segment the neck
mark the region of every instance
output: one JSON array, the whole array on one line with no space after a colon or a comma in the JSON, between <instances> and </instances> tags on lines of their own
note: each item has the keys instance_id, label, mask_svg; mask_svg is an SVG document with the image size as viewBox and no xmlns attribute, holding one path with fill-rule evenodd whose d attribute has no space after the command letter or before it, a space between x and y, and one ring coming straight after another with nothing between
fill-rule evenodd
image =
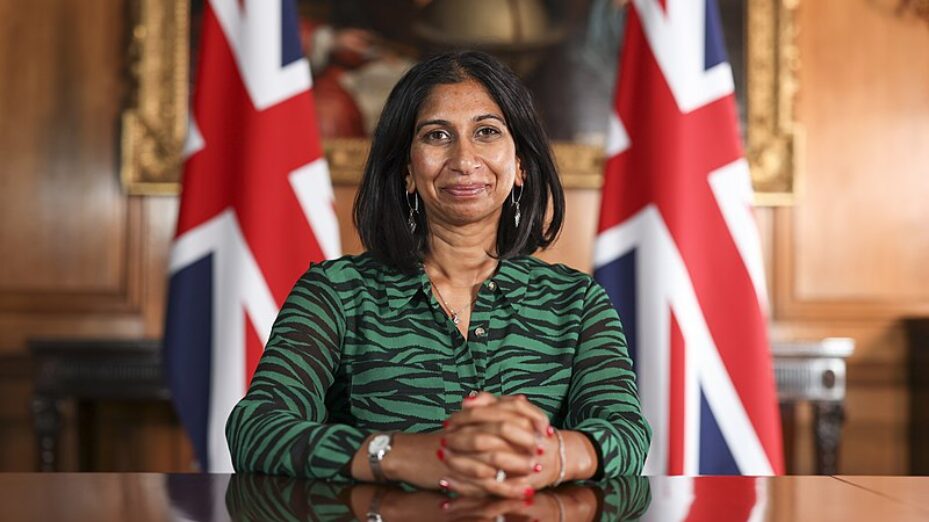
<instances>
[{"instance_id":1,"label":"neck","mask_svg":"<svg viewBox=\"0 0 929 522\"><path fill-rule=\"evenodd\" d=\"M449 227L442 224L429 224L428 250L424 262L426 273L434 280L444 280L454 287L470 287L482 281L491 275L497 266L497 260L490 255L496 251L496 227L459 226Z\"/></svg>"}]
</instances>

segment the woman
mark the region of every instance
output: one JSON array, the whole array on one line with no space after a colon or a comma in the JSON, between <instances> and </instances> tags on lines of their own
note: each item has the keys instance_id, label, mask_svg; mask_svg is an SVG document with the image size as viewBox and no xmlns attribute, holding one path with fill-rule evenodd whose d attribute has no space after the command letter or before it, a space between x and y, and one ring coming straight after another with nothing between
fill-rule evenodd
<instances>
[{"instance_id":1,"label":"woman","mask_svg":"<svg viewBox=\"0 0 929 522\"><path fill-rule=\"evenodd\" d=\"M550 265L528 256L553 242L562 226L564 196L543 130L532 108L530 96L511 71L485 53L463 52L439 55L412 68L391 93L378 124L355 205L355 221L367 253L313 265L296 284L281 311L248 392L229 417L227 435L236 470L317 478L398 481L470 495L495 495L512 498L531 497L535 490L563 482L641 473L651 436L641 412L621 324L603 289L588 276L561 265Z\"/></svg>"}]
</instances>

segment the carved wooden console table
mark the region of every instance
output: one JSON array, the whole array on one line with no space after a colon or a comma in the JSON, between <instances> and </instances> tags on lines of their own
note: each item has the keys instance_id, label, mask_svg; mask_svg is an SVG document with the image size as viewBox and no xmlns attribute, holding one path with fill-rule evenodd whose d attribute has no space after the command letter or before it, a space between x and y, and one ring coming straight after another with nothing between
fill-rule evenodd
<instances>
[{"instance_id":1,"label":"carved wooden console table","mask_svg":"<svg viewBox=\"0 0 929 522\"><path fill-rule=\"evenodd\" d=\"M38 466L41 471L56 471L59 466L59 443L61 428L61 403L65 400L90 401L113 400L169 400L170 395L163 378L160 342L156 340L37 340L29 342L29 349L35 361L35 388L32 407L34 415L38 452Z\"/></svg>"},{"instance_id":2,"label":"carved wooden console table","mask_svg":"<svg viewBox=\"0 0 929 522\"><path fill-rule=\"evenodd\" d=\"M844 404L846 388L846 367L845 360L854 351L854 340L847 338L829 338L819 341L774 343L772 349L778 393L785 430L785 455L791 456L795 407L799 402L808 402L812 405L814 418L815 460L815 474L832 475L838 473L838 455L841 439L841 431L845 416Z\"/></svg>"}]
</instances>

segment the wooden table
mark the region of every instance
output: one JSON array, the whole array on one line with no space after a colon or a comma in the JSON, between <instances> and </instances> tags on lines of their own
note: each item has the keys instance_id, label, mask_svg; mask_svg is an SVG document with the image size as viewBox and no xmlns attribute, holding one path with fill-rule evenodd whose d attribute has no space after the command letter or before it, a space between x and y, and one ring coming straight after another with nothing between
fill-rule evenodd
<instances>
[{"instance_id":1,"label":"wooden table","mask_svg":"<svg viewBox=\"0 0 929 522\"><path fill-rule=\"evenodd\" d=\"M141 521L312 520L364 520L373 504L385 521L405 521L454 519L481 520L622 520L629 517L660 521L689 520L778 521L929 520L929 477L887 477L793 476L770 478L730 477L658 477L618 479L602 485L566 485L556 490L539 492L532 502L456 499L431 491L415 491L364 484L340 484L251 475L205 475L52 473L20 474L0 474L0 504L4 521L92 521L127 520Z\"/></svg>"}]
</instances>

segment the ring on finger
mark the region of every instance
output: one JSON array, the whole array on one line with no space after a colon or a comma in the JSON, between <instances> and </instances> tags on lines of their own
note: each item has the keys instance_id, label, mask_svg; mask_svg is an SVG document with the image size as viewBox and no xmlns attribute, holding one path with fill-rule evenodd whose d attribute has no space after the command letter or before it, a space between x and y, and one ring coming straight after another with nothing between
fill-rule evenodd
<instances>
[{"instance_id":1,"label":"ring on finger","mask_svg":"<svg viewBox=\"0 0 929 522\"><path fill-rule=\"evenodd\" d=\"M496 482L501 482L505 481L507 476L505 471L502 469L498 469L495 478Z\"/></svg>"}]
</instances>

